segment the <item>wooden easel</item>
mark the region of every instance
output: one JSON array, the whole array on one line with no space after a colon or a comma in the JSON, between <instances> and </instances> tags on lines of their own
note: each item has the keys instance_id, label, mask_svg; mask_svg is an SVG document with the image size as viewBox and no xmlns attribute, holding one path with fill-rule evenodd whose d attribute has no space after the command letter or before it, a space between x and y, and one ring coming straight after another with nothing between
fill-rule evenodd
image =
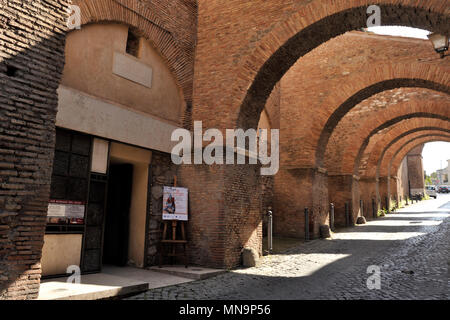
<instances>
[{"instance_id":1,"label":"wooden easel","mask_svg":"<svg viewBox=\"0 0 450 320\"><path fill-rule=\"evenodd\" d=\"M183 255L184 257L185 267L188 268L187 246L187 242L185 230L185 222L176 220L164 220L163 222L164 224L162 238L160 242L159 249L159 267L162 268L162 262L163 256L164 246L167 245L171 247L171 252L166 254L166 256L173 258L177 256ZM172 235L171 239L167 239L167 234L169 226L169 223L171 223L172 231ZM176 253L176 245L183 245L183 253ZM181 233L181 239L177 239L177 231L178 223L180 223ZM178 177L174 176L174 187L178 186L177 185L177 178Z\"/></svg>"}]
</instances>

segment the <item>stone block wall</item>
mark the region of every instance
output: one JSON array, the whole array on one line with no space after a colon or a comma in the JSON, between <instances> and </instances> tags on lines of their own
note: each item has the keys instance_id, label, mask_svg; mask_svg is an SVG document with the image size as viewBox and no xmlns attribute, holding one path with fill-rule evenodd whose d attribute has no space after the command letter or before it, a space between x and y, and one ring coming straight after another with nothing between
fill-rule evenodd
<instances>
[{"instance_id":1,"label":"stone block wall","mask_svg":"<svg viewBox=\"0 0 450 320\"><path fill-rule=\"evenodd\" d=\"M172 155L156 151L152 151L152 161L149 172L148 204L147 215L147 229L146 250L145 265L150 266L158 264L158 245L162 236L162 227L163 193L163 186L174 186L174 177L177 172L177 167L171 162L171 156Z\"/></svg>"}]
</instances>

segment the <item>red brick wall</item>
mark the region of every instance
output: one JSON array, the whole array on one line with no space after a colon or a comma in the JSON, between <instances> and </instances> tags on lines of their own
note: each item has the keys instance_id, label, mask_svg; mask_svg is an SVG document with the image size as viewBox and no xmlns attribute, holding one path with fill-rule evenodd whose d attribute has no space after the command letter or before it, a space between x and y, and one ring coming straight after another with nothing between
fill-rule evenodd
<instances>
[{"instance_id":1,"label":"red brick wall","mask_svg":"<svg viewBox=\"0 0 450 320\"><path fill-rule=\"evenodd\" d=\"M328 187L330 202L334 204L335 208L335 226L342 227L346 225L345 203L348 203L349 209L351 213L353 207L352 198L352 191L353 175L339 175L337 176L328 176ZM350 224L354 220L350 219Z\"/></svg>"},{"instance_id":2,"label":"red brick wall","mask_svg":"<svg viewBox=\"0 0 450 320\"><path fill-rule=\"evenodd\" d=\"M189 251L191 262L195 264L221 268L231 268L240 264L241 252L244 247L254 248L262 255L262 206L260 172L258 166L248 165L182 165L178 170L180 185L189 188L189 204L190 220L188 225Z\"/></svg>"},{"instance_id":3,"label":"red brick wall","mask_svg":"<svg viewBox=\"0 0 450 320\"><path fill-rule=\"evenodd\" d=\"M194 118L204 119L208 127L217 127L226 128L235 125L239 115L238 123L256 127L258 114L262 109L273 87L288 69L300 57L327 40L344 32L366 26L367 17L366 12L367 2L359 0L339 1L326 0L300 1L287 0L279 1L228 1L226 5L216 0L201 0L199 4L199 28L195 70L196 78L194 99L196 104ZM429 0L418 3L413 0L404 0L396 1L394 6L375 0L372 4L380 3L384 20L383 23L398 24L407 24L432 30L445 32L448 27L438 12L445 13L446 6L436 0ZM372 75L377 77L392 73L388 69ZM427 19L420 18L424 13L428 12ZM216 117L206 111L213 109ZM246 106L241 110L240 105Z\"/></svg>"},{"instance_id":4,"label":"red brick wall","mask_svg":"<svg viewBox=\"0 0 450 320\"><path fill-rule=\"evenodd\" d=\"M0 299L31 299L37 297L41 273L40 262L48 203L55 136L55 120L57 104L57 90L64 63L65 25L67 1L31 1L7 0L0 9L0 173ZM13 75L13 68L17 69Z\"/></svg>"},{"instance_id":5,"label":"red brick wall","mask_svg":"<svg viewBox=\"0 0 450 320\"><path fill-rule=\"evenodd\" d=\"M409 152L407 156L407 161L409 177L411 191L414 193L418 192L418 190L424 190L424 173L422 159L422 155L423 145L421 145L416 147Z\"/></svg>"},{"instance_id":6,"label":"red brick wall","mask_svg":"<svg viewBox=\"0 0 450 320\"><path fill-rule=\"evenodd\" d=\"M319 237L319 226L328 223L329 211L328 190L327 186L328 176L313 169L292 168L290 169L280 169L274 180L274 233L279 236L300 238L304 238L305 234L305 220L304 209L308 207L309 213L309 230L311 239Z\"/></svg>"}]
</instances>

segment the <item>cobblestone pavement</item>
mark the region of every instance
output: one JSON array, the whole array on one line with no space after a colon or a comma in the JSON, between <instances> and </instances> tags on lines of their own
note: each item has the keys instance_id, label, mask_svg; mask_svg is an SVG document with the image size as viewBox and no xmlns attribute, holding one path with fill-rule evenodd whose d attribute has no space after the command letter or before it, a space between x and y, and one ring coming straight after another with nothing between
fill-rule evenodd
<instances>
[{"instance_id":1,"label":"cobblestone pavement","mask_svg":"<svg viewBox=\"0 0 450 320\"><path fill-rule=\"evenodd\" d=\"M450 195L442 195L436 200L423 201L363 225L340 230L333 234L332 240L315 240L308 243L302 243L280 254L264 257L259 267L235 270L206 280L151 290L128 299L168 300L179 299L337 299L450 299L450 240ZM375 274L366 271L370 265L380 266L380 289L367 289L367 279Z\"/></svg>"}]
</instances>

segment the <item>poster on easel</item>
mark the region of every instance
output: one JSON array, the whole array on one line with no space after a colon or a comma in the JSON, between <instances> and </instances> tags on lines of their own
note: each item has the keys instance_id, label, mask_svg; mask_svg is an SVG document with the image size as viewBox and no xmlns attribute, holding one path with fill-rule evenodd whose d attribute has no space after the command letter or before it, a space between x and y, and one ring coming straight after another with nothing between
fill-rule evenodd
<instances>
[{"instance_id":1,"label":"poster on easel","mask_svg":"<svg viewBox=\"0 0 450 320\"><path fill-rule=\"evenodd\" d=\"M171 220L188 221L188 188L172 187L167 187L165 186L163 190L163 220Z\"/></svg>"}]
</instances>

